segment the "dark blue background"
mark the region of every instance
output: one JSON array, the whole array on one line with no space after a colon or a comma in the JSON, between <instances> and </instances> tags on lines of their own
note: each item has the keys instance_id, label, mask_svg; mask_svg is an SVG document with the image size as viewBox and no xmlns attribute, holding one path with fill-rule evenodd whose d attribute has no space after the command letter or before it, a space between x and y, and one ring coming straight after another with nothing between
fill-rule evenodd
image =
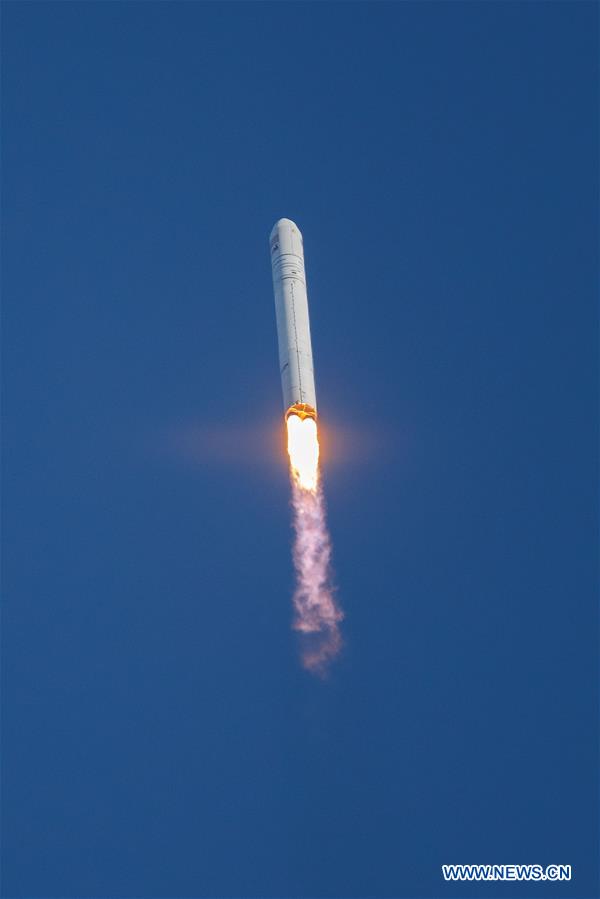
<instances>
[{"instance_id":1,"label":"dark blue background","mask_svg":"<svg viewBox=\"0 0 600 899\"><path fill-rule=\"evenodd\" d=\"M10 897L293 897L596 896L597 890L596 370L598 7L594 3L300 4L5 3L3 7L4 331L3 891ZM299 667L291 620L290 514L268 246L269 229L279 216L293 217L304 231L324 449L324 471L346 648L328 683L314 680ZM442 862L572 863L572 884L444 885Z\"/></svg>"}]
</instances>

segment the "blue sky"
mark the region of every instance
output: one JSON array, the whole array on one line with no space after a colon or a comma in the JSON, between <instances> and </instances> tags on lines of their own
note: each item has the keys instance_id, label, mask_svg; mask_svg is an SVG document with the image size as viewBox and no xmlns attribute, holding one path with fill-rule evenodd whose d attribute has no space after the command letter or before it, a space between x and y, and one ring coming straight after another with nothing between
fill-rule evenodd
<instances>
[{"instance_id":1,"label":"blue sky","mask_svg":"<svg viewBox=\"0 0 600 899\"><path fill-rule=\"evenodd\" d=\"M597 534L598 6L592 3L7 3L3 7L3 882L5 897L530 897L597 896ZM325 684L302 672L291 622L290 514L268 244L270 227L282 215L296 220L304 234L329 519L339 599L345 611L345 652ZM444 885L439 866L449 862L571 863L571 884Z\"/></svg>"}]
</instances>

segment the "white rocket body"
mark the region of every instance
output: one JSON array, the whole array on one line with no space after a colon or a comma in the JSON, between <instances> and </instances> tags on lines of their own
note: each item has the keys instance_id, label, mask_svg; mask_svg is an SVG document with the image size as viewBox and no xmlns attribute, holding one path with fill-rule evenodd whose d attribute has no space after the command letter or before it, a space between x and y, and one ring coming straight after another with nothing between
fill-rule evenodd
<instances>
[{"instance_id":1,"label":"white rocket body","mask_svg":"<svg viewBox=\"0 0 600 899\"><path fill-rule=\"evenodd\" d=\"M288 219L283 218L276 223L271 232L270 245L278 339L280 371L284 404L286 415L294 412L302 417L308 416L316 417L316 399L304 261L302 234L296 224Z\"/></svg>"}]
</instances>

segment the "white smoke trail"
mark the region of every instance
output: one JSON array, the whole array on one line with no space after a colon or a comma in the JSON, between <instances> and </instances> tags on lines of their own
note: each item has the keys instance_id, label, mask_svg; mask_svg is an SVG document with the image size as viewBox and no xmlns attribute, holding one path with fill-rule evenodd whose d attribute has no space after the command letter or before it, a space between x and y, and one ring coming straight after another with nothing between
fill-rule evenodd
<instances>
[{"instance_id":1,"label":"white smoke trail","mask_svg":"<svg viewBox=\"0 0 600 899\"><path fill-rule=\"evenodd\" d=\"M302 659L305 668L316 674L325 675L329 664L339 651L342 643L339 628L343 615L335 601L331 575L331 543L326 522L324 497L320 485L313 490L304 489L292 476L292 492L293 524L295 535L293 557L297 580L293 600L295 612L294 628L300 632L302 641Z\"/></svg>"}]
</instances>

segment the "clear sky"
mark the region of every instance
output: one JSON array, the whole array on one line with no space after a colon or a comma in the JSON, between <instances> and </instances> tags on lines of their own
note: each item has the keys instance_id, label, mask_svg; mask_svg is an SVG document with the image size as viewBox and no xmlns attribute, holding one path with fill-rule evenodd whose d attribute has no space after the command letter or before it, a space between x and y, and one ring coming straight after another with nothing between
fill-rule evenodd
<instances>
[{"instance_id":1,"label":"clear sky","mask_svg":"<svg viewBox=\"0 0 600 899\"><path fill-rule=\"evenodd\" d=\"M3 540L3 893L5 897L387 897L591 897L597 895L597 418L598 6L593 3L21 3L3 3ZM325 443L324 476L339 598L345 611L343 655L325 684L302 671L291 623L290 512L268 242L269 229L281 215L295 219L304 233L319 406ZM439 865L449 862L572 864L571 884L444 886Z\"/></svg>"}]
</instances>

